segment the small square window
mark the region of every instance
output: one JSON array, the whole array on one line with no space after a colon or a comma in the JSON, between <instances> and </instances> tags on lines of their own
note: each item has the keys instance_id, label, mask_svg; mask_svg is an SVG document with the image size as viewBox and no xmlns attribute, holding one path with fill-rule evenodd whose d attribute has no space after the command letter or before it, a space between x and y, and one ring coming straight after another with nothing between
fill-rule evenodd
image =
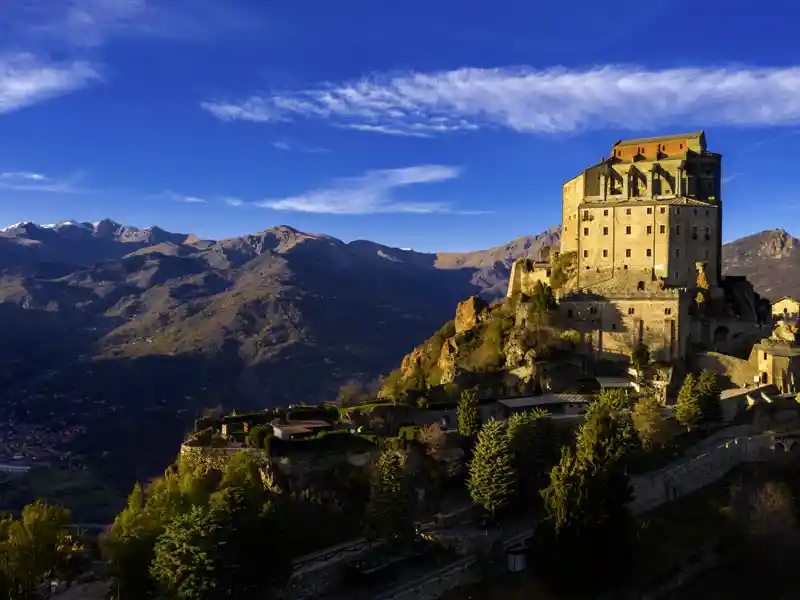
<instances>
[{"instance_id":1,"label":"small square window","mask_svg":"<svg viewBox=\"0 0 800 600\"><path fill-rule=\"evenodd\" d=\"M647 214L652 214L652 207L648 207L647 210Z\"/></svg>"},{"instance_id":2,"label":"small square window","mask_svg":"<svg viewBox=\"0 0 800 600\"><path fill-rule=\"evenodd\" d=\"M616 330L616 324L612 323L611 326L611 330L614 331Z\"/></svg>"},{"instance_id":3,"label":"small square window","mask_svg":"<svg viewBox=\"0 0 800 600\"><path fill-rule=\"evenodd\" d=\"M631 249L626 249L626 257L631 257Z\"/></svg>"},{"instance_id":4,"label":"small square window","mask_svg":"<svg viewBox=\"0 0 800 600\"><path fill-rule=\"evenodd\" d=\"M626 210L626 215L631 215L631 210L632 209L628 208Z\"/></svg>"},{"instance_id":5,"label":"small square window","mask_svg":"<svg viewBox=\"0 0 800 600\"><path fill-rule=\"evenodd\" d=\"M665 207L660 207L660 214L665 214Z\"/></svg>"},{"instance_id":6,"label":"small square window","mask_svg":"<svg viewBox=\"0 0 800 600\"><path fill-rule=\"evenodd\" d=\"M608 227L603 227L603 235L608 235L609 229L608 231Z\"/></svg>"},{"instance_id":7,"label":"small square window","mask_svg":"<svg viewBox=\"0 0 800 600\"><path fill-rule=\"evenodd\" d=\"M631 226L626 226L626 234L629 235L631 234Z\"/></svg>"},{"instance_id":8,"label":"small square window","mask_svg":"<svg viewBox=\"0 0 800 600\"><path fill-rule=\"evenodd\" d=\"M646 255L647 257L651 257L652 255L652 249L648 248L647 250L646 248Z\"/></svg>"},{"instance_id":9,"label":"small square window","mask_svg":"<svg viewBox=\"0 0 800 600\"><path fill-rule=\"evenodd\" d=\"M587 236L589 235L589 229L590 228L586 227L584 229L584 235Z\"/></svg>"}]
</instances>

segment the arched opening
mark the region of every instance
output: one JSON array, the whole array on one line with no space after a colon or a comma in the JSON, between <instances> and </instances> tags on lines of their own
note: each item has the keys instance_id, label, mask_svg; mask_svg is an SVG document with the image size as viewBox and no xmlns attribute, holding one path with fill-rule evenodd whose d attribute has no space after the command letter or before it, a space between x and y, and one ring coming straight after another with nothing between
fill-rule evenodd
<instances>
[{"instance_id":1,"label":"arched opening","mask_svg":"<svg viewBox=\"0 0 800 600\"><path fill-rule=\"evenodd\" d=\"M764 384L768 384L769 382L769 378L768 373L764 372L762 372L761 375L761 383Z\"/></svg>"},{"instance_id":2,"label":"arched opening","mask_svg":"<svg viewBox=\"0 0 800 600\"><path fill-rule=\"evenodd\" d=\"M724 326L720 326L715 329L713 338L715 343L723 343L727 341L729 333L729 329Z\"/></svg>"},{"instance_id":3,"label":"arched opening","mask_svg":"<svg viewBox=\"0 0 800 600\"><path fill-rule=\"evenodd\" d=\"M776 453L784 453L786 450L784 444L780 442L774 444L773 448Z\"/></svg>"}]
</instances>

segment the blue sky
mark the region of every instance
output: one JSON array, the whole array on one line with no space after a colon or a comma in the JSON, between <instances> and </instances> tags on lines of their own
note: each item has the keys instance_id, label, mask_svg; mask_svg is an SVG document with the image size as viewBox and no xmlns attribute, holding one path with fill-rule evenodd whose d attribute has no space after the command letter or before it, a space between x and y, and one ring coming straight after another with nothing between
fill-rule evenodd
<instances>
[{"instance_id":1,"label":"blue sky","mask_svg":"<svg viewBox=\"0 0 800 600\"><path fill-rule=\"evenodd\" d=\"M540 231L559 221L561 183L606 155L614 139L706 129L710 149L724 154L725 239L779 226L800 235L800 198L797 191L797 158L800 154L800 2L773 0L769 9L736 0L659 0L603 11L596 2L493 1L469 3L452 1L326 0L0 0L0 222L112 219L140 226L155 225L212 238L236 236L283 224L348 240L365 239L426 251L479 249Z\"/></svg>"}]
</instances>

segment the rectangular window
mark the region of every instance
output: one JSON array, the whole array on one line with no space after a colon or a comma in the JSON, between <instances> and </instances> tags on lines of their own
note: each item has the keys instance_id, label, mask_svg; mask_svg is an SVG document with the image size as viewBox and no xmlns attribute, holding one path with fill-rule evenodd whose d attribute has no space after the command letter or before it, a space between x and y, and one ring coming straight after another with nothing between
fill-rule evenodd
<instances>
[{"instance_id":1,"label":"rectangular window","mask_svg":"<svg viewBox=\"0 0 800 600\"><path fill-rule=\"evenodd\" d=\"M608 235L608 227L603 227L603 235Z\"/></svg>"},{"instance_id":2,"label":"rectangular window","mask_svg":"<svg viewBox=\"0 0 800 600\"><path fill-rule=\"evenodd\" d=\"M603 216L608 216L609 212L608 209L605 209L603 214L605 215Z\"/></svg>"},{"instance_id":3,"label":"rectangular window","mask_svg":"<svg viewBox=\"0 0 800 600\"><path fill-rule=\"evenodd\" d=\"M584 235L587 236L589 235L589 229L590 228L586 227L584 229Z\"/></svg>"},{"instance_id":4,"label":"rectangular window","mask_svg":"<svg viewBox=\"0 0 800 600\"><path fill-rule=\"evenodd\" d=\"M676 257L680 257L680 248L676 248L675 255Z\"/></svg>"},{"instance_id":5,"label":"rectangular window","mask_svg":"<svg viewBox=\"0 0 800 600\"><path fill-rule=\"evenodd\" d=\"M631 234L631 226L626 226L626 234L629 235Z\"/></svg>"},{"instance_id":6,"label":"rectangular window","mask_svg":"<svg viewBox=\"0 0 800 600\"><path fill-rule=\"evenodd\" d=\"M665 225L660 225L660 233L663 234L665 233Z\"/></svg>"},{"instance_id":7,"label":"rectangular window","mask_svg":"<svg viewBox=\"0 0 800 600\"><path fill-rule=\"evenodd\" d=\"M660 214L665 214L665 207L661 207L660 210Z\"/></svg>"},{"instance_id":8,"label":"rectangular window","mask_svg":"<svg viewBox=\"0 0 800 600\"><path fill-rule=\"evenodd\" d=\"M679 225L675 227L675 232L676 234L680 234L680 227ZM588 230L587 231L588 233Z\"/></svg>"},{"instance_id":9,"label":"rectangular window","mask_svg":"<svg viewBox=\"0 0 800 600\"><path fill-rule=\"evenodd\" d=\"M647 229L647 233L648 235L652 234L652 226L650 225L648 225L646 229Z\"/></svg>"},{"instance_id":10,"label":"rectangular window","mask_svg":"<svg viewBox=\"0 0 800 600\"><path fill-rule=\"evenodd\" d=\"M589 217L589 212L590 211L586 210L584 212L584 219L588 219Z\"/></svg>"},{"instance_id":11,"label":"rectangular window","mask_svg":"<svg viewBox=\"0 0 800 600\"><path fill-rule=\"evenodd\" d=\"M627 209L626 210L626 215L631 215L631 209L629 208Z\"/></svg>"},{"instance_id":12,"label":"rectangular window","mask_svg":"<svg viewBox=\"0 0 800 600\"><path fill-rule=\"evenodd\" d=\"M680 214L680 209L679 207L675 209L675 214L678 215Z\"/></svg>"},{"instance_id":13,"label":"rectangular window","mask_svg":"<svg viewBox=\"0 0 800 600\"><path fill-rule=\"evenodd\" d=\"M631 249L626 249L626 257L631 257Z\"/></svg>"},{"instance_id":14,"label":"rectangular window","mask_svg":"<svg viewBox=\"0 0 800 600\"><path fill-rule=\"evenodd\" d=\"M672 310L670 309L672 308L665 308L664 310L664 314L667 315L671 315Z\"/></svg>"},{"instance_id":15,"label":"rectangular window","mask_svg":"<svg viewBox=\"0 0 800 600\"><path fill-rule=\"evenodd\" d=\"M694 226L692 228L692 239L695 240L697 239L697 228L698 227Z\"/></svg>"},{"instance_id":16,"label":"rectangular window","mask_svg":"<svg viewBox=\"0 0 800 600\"><path fill-rule=\"evenodd\" d=\"M648 248L646 251L646 255L647 257L651 257L652 255L652 249Z\"/></svg>"},{"instance_id":17,"label":"rectangular window","mask_svg":"<svg viewBox=\"0 0 800 600\"><path fill-rule=\"evenodd\" d=\"M647 210L647 214L652 214L652 207L648 207Z\"/></svg>"},{"instance_id":18,"label":"rectangular window","mask_svg":"<svg viewBox=\"0 0 800 600\"><path fill-rule=\"evenodd\" d=\"M588 258L588 251L586 250L583 251L583 256L584 258Z\"/></svg>"},{"instance_id":19,"label":"rectangular window","mask_svg":"<svg viewBox=\"0 0 800 600\"><path fill-rule=\"evenodd\" d=\"M602 252L603 257L606 258L607 258L608 254L608 250L606 249L605 248Z\"/></svg>"}]
</instances>

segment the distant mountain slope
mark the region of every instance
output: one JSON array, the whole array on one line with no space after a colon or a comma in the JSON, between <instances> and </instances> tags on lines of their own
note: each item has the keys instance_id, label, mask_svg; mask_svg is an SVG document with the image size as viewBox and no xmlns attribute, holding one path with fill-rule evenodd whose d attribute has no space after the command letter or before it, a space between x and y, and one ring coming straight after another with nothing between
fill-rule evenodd
<instances>
[{"instance_id":1,"label":"distant mountain slope","mask_svg":"<svg viewBox=\"0 0 800 600\"><path fill-rule=\"evenodd\" d=\"M776 229L765 231L739 239L723 246L723 267L726 274L747 276L761 295L774 300L784 296L800 297L800 241L782 229Z\"/></svg>"}]
</instances>

